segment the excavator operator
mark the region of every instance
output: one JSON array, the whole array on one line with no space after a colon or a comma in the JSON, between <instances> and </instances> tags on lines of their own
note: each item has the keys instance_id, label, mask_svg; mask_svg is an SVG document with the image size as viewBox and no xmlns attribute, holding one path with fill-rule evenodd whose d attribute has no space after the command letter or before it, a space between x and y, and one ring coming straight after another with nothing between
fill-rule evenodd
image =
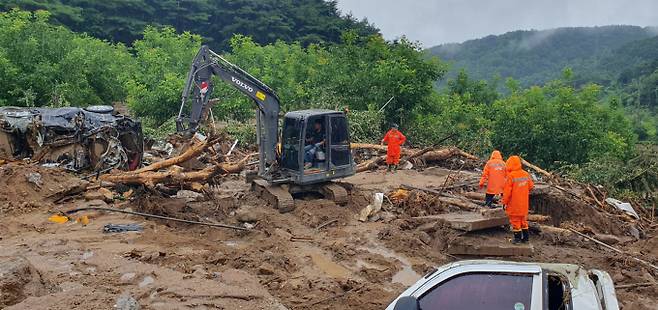
<instances>
[{"instance_id":1,"label":"excavator operator","mask_svg":"<svg viewBox=\"0 0 658 310\"><path fill-rule=\"evenodd\" d=\"M311 131L307 132L306 137L306 144L304 148L305 155L304 158L305 168L309 168L311 167L316 153L320 147L324 145L325 141L325 132L323 129L323 123L321 119L317 119L314 123L314 125Z\"/></svg>"}]
</instances>

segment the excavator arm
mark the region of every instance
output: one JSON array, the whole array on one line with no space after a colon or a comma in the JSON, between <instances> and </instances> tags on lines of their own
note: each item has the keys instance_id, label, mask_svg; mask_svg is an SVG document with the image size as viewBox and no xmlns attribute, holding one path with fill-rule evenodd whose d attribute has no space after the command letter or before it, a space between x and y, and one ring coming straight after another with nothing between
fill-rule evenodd
<instances>
[{"instance_id":1,"label":"excavator arm","mask_svg":"<svg viewBox=\"0 0 658 310\"><path fill-rule=\"evenodd\" d=\"M257 139L259 146L260 171L264 174L276 163L276 146L278 142L278 116L280 108L280 101L272 89L245 71L214 52L204 45L200 49L195 58L188 73L185 87L182 96L181 105L176 122L177 126L177 131L189 134L196 132L202 117L209 108L209 100L214 88L212 77L216 76L253 100L257 107ZM192 100L192 106L188 128L184 126L183 114L185 105L188 100Z\"/></svg>"}]
</instances>

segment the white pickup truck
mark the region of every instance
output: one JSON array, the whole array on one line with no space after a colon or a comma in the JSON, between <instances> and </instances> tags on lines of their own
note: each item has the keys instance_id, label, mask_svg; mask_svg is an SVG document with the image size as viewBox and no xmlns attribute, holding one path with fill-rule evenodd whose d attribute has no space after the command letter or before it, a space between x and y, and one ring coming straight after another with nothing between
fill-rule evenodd
<instances>
[{"instance_id":1,"label":"white pickup truck","mask_svg":"<svg viewBox=\"0 0 658 310\"><path fill-rule=\"evenodd\" d=\"M385 310L454 310L458 309L481 310L618 310L619 308L612 279L607 272L598 270L586 270L580 266L567 264L528 263L488 260L466 260L445 265L425 276L405 291L388 306Z\"/></svg>"}]
</instances>

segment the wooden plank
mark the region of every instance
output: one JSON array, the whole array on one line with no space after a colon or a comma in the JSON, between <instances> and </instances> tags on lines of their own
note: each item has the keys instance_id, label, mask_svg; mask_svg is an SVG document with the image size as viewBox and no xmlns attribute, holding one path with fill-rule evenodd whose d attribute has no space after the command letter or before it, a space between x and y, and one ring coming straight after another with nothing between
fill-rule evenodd
<instances>
[{"instance_id":1,"label":"wooden plank","mask_svg":"<svg viewBox=\"0 0 658 310\"><path fill-rule=\"evenodd\" d=\"M534 250L533 246L528 244L520 245L515 245L511 244L501 244L497 245L487 244L453 244L449 245L447 252L452 255L486 256L529 256L533 254Z\"/></svg>"}]
</instances>

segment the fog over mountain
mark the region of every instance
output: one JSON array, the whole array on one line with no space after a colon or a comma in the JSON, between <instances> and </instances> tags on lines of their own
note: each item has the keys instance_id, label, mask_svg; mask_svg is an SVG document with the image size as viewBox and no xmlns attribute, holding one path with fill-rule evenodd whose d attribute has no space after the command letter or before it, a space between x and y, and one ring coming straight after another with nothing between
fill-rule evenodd
<instances>
[{"instance_id":1,"label":"fog over mountain","mask_svg":"<svg viewBox=\"0 0 658 310\"><path fill-rule=\"evenodd\" d=\"M410 1L388 0L338 0L339 8L345 13L350 13L359 18L365 17L381 29L386 38L392 39L405 35L410 39L420 41L426 47L446 43L463 41L516 30L545 29L564 27L607 25L623 25L654 26L658 25L658 0L532 0L420 0Z\"/></svg>"}]
</instances>

